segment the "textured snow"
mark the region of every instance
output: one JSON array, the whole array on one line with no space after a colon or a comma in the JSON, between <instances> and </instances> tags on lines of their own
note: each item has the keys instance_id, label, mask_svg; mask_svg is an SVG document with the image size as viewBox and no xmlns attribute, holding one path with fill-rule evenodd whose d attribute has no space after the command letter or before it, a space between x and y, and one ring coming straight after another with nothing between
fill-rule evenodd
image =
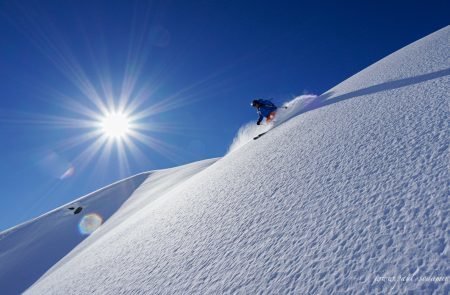
<instances>
[{"instance_id":1,"label":"textured snow","mask_svg":"<svg viewBox=\"0 0 450 295\"><path fill-rule=\"evenodd\" d=\"M116 183L85 196L31 221L0 233L0 294L18 294L24 291L43 275L47 271L53 266L74 248L78 246L68 257L79 251L93 240L99 238L106 229L119 223L146 203L152 201L171 188L182 183L186 179L213 163L217 159L212 159L174 168L143 173ZM79 245L87 236L80 233L79 226L82 216L88 216L93 213L101 217L107 223L94 232L86 242ZM69 208L77 208L82 207L82 211L76 215ZM142 194L143 189L147 194L151 194L151 198ZM150 181L151 187L147 187Z\"/></svg>"},{"instance_id":2,"label":"textured snow","mask_svg":"<svg viewBox=\"0 0 450 295\"><path fill-rule=\"evenodd\" d=\"M143 181L148 175L144 173L111 185L54 210L36 219L0 233L0 294L17 294L31 285L53 265L87 237L79 233L78 224L82 216L91 213L96 213L102 216L104 220L108 219ZM83 207L81 214L75 215L73 210L68 210L74 208Z\"/></svg>"},{"instance_id":3,"label":"textured snow","mask_svg":"<svg viewBox=\"0 0 450 295\"><path fill-rule=\"evenodd\" d=\"M378 294L421 293L449 294L450 288L448 171L449 158L448 121L449 117L450 27L446 27L394 53L362 71L317 98L306 108L256 141L250 142L215 162L205 162L194 172L172 178L169 171L161 179L149 177L107 222L62 259L28 290L25 294L208 294L229 293L252 294L324 294L339 293Z\"/></svg>"}]
</instances>

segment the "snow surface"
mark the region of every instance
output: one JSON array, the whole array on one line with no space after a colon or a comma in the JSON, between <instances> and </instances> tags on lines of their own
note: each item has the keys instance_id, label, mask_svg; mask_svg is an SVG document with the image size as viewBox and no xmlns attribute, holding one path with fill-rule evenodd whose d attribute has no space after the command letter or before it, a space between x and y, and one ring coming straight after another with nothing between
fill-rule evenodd
<instances>
[{"instance_id":1,"label":"snow surface","mask_svg":"<svg viewBox=\"0 0 450 295\"><path fill-rule=\"evenodd\" d=\"M220 293L261 294L370 294L429 293L446 294L450 292L448 168L449 160L448 139L450 55L450 27L446 27L392 54L355 75L317 98L295 116L278 126L256 141L251 141L220 159L192 164L195 168L179 168L149 177L105 224L77 246L24 293L29 294L216 294ZM28 243L26 234L16 238L9 237L17 243ZM62 243L51 234L45 243ZM48 215L37 219L49 226ZM9 255L9 260L18 259L18 253Z\"/></svg>"},{"instance_id":2,"label":"snow surface","mask_svg":"<svg viewBox=\"0 0 450 295\"><path fill-rule=\"evenodd\" d=\"M0 294L18 294L24 291L74 248L78 246L68 257L85 246L89 242L79 245L87 236L80 233L79 228L80 222L84 216L88 216L93 213L108 221L90 236L90 241L94 237L99 238L107 227L116 225L147 203L159 197L162 192L167 192L170 188L182 183L186 179L213 163L217 159L212 159L175 168L142 173L130 178L118 182L76 200L36 219L0 233ZM67 208L83 208L79 214L75 215L73 211ZM141 191L146 191L145 197ZM146 195L151 193L151 199Z\"/></svg>"}]
</instances>

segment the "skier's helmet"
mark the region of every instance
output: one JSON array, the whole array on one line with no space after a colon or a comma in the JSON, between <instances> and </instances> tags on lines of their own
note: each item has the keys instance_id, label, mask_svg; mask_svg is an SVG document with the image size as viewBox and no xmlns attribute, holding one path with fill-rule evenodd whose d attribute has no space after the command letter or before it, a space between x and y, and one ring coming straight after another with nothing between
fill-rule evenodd
<instances>
[{"instance_id":1,"label":"skier's helmet","mask_svg":"<svg viewBox=\"0 0 450 295\"><path fill-rule=\"evenodd\" d=\"M250 105L253 107L258 107L256 106L260 105L259 101L256 99L254 99L251 103Z\"/></svg>"}]
</instances>

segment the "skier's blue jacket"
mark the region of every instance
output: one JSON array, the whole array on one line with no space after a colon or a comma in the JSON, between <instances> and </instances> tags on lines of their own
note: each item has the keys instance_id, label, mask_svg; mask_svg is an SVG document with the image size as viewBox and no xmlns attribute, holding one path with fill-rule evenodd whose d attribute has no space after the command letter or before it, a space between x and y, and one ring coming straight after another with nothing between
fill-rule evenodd
<instances>
[{"instance_id":1,"label":"skier's blue jacket","mask_svg":"<svg viewBox=\"0 0 450 295\"><path fill-rule=\"evenodd\" d=\"M269 115L273 112L277 110L277 107L271 101L262 99L258 99L257 101L259 105L257 109L257 112L259 116L258 121L258 123L260 123L264 117L269 117Z\"/></svg>"}]
</instances>

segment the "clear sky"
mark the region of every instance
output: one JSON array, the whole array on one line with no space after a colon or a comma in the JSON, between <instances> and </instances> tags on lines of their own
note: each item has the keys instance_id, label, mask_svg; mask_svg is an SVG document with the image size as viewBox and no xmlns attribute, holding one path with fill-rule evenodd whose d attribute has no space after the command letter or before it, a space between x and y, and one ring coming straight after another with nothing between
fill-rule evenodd
<instances>
[{"instance_id":1,"label":"clear sky","mask_svg":"<svg viewBox=\"0 0 450 295\"><path fill-rule=\"evenodd\" d=\"M304 93L321 94L341 81L396 50L449 24L449 1L213 1L57 1L35 1L0 1L0 185L0 230L13 226L120 179L143 171L159 169L224 155L239 127L248 121L256 120L256 114L249 104L254 97L273 98L275 102L282 102ZM127 112L130 132L122 138L106 136L103 118L109 114Z\"/></svg>"}]
</instances>

